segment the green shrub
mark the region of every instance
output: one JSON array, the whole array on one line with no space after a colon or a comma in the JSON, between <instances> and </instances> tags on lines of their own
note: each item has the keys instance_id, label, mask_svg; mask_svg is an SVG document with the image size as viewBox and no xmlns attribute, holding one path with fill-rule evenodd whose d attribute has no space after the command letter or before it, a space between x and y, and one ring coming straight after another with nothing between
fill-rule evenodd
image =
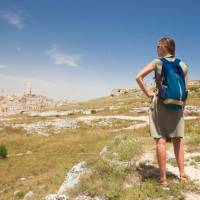
<instances>
[{"instance_id":1,"label":"green shrub","mask_svg":"<svg viewBox=\"0 0 200 200\"><path fill-rule=\"evenodd\" d=\"M96 110L93 110L92 108L91 113L92 114L96 114Z\"/></svg>"},{"instance_id":2,"label":"green shrub","mask_svg":"<svg viewBox=\"0 0 200 200\"><path fill-rule=\"evenodd\" d=\"M0 157L5 158L7 157L7 150L5 146L6 145L1 144L0 147Z\"/></svg>"},{"instance_id":3,"label":"green shrub","mask_svg":"<svg viewBox=\"0 0 200 200\"><path fill-rule=\"evenodd\" d=\"M121 137L116 137L109 149L107 155L110 159L116 159L121 161L125 161L130 160L136 158L141 155L142 152L141 147L142 149L141 145L138 140L137 140L131 136L127 136L127 135L120 138Z\"/></svg>"},{"instance_id":4,"label":"green shrub","mask_svg":"<svg viewBox=\"0 0 200 200\"><path fill-rule=\"evenodd\" d=\"M23 198L24 197L26 193L24 191L20 191L15 195L19 198Z\"/></svg>"}]
</instances>

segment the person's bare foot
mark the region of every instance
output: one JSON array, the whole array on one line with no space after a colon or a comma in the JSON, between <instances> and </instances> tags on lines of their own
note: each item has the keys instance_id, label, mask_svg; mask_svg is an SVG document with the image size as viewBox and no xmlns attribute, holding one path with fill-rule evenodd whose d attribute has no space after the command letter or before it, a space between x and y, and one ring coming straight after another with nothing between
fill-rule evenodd
<instances>
[{"instance_id":1,"label":"person's bare foot","mask_svg":"<svg viewBox=\"0 0 200 200\"><path fill-rule=\"evenodd\" d=\"M179 178L181 182L182 181L190 181L190 177L188 175L184 174L179 176L181 177Z\"/></svg>"},{"instance_id":2,"label":"person's bare foot","mask_svg":"<svg viewBox=\"0 0 200 200\"><path fill-rule=\"evenodd\" d=\"M159 183L161 185L167 185L168 183L166 179L167 178L160 178Z\"/></svg>"}]
</instances>

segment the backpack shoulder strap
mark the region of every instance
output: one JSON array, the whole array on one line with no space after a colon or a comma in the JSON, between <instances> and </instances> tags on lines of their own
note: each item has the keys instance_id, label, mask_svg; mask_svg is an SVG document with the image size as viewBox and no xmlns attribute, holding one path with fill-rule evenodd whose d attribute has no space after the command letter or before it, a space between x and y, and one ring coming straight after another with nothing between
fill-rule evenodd
<instances>
[{"instance_id":1,"label":"backpack shoulder strap","mask_svg":"<svg viewBox=\"0 0 200 200\"><path fill-rule=\"evenodd\" d=\"M162 63L161 75L163 78L164 74L165 68L164 70L165 66L165 64L169 62L166 58L163 57L161 58L160 59Z\"/></svg>"},{"instance_id":2,"label":"backpack shoulder strap","mask_svg":"<svg viewBox=\"0 0 200 200\"><path fill-rule=\"evenodd\" d=\"M174 60L174 64L176 65L179 65L181 60L177 58Z\"/></svg>"},{"instance_id":3,"label":"backpack shoulder strap","mask_svg":"<svg viewBox=\"0 0 200 200\"><path fill-rule=\"evenodd\" d=\"M176 58L173 64L176 66L179 71L179 73L183 73L184 74L182 67L180 65L181 60Z\"/></svg>"},{"instance_id":4,"label":"backpack shoulder strap","mask_svg":"<svg viewBox=\"0 0 200 200\"><path fill-rule=\"evenodd\" d=\"M160 60L164 63L168 62L169 61L165 58L160 58Z\"/></svg>"}]
</instances>

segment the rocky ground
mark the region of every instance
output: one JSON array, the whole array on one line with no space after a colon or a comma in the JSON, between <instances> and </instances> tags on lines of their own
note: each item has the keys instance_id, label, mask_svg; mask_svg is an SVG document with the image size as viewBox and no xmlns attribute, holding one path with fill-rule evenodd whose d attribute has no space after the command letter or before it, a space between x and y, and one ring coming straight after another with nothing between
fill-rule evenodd
<instances>
[{"instance_id":1,"label":"rocky ground","mask_svg":"<svg viewBox=\"0 0 200 200\"><path fill-rule=\"evenodd\" d=\"M106 131L114 135L113 142L119 137L123 137L124 133L129 134L129 130L136 133L140 130L148 126L149 121L148 116L148 105L141 99L132 103L133 97L121 97L114 99L108 98L108 102L106 106L100 103L96 106L91 105L91 102L83 108L77 108L59 111L27 112L9 115L5 113L0 113L0 138L5 130L16 132L16 135L23 134L29 138L25 141L31 142L31 139L40 138L41 143L36 143L33 149L21 152L19 150L20 146L15 139L11 137L8 143L12 149L12 153L8 153L8 158L14 161L8 164L0 162L0 169L6 169L14 171L13 167L17 158L27 159L27 162L36 162L43 153L41 150L39 157L32 161L31 157L40 151L34 150L35 146L39 149L44 145L42 138L45 140L54 137L58 137L62 134L62 139L73 133L65 131L63 137L63 130L74 130L73 134L80 129L87 129L89 133L93 130L98 130L93 132L101 134ZM62 177L63 183L55 185L51 191L46 185L53 182L52 178L45 177L46 183L37 187L42 191L48 190L49 193L43 192L42 200L108 200L104 195L95 195L91 196L86 193L77 193L72 199L70 192L81 182L81 177L90 172L91 170L88 166L87 160L84 160L75 164L74 166L66 171L66 176ZM153 144L144 144L147 148L138 153L137 159L120 160L117 156L118 152L113 152L111 157L109 151L111 143L109 143L101 148L100 152L98 149L97 159L105 158L112 167L119 166L126 167L130 165L136 166L137 170L142 173L144 177L157 177L158 173L158 168L155 153L155 149L150 147ZM195 184L200 184L200 161L194 161L199 155L199 151L190 151L186 144L185 165L185 170ZM10 197L13 199L21 199L25 200L34 199L38 199L37 192L29 186L23 193L19 188L28 178L15 174L13 180L21 180L14 185L14 193ZM174 163L174 157L173 150L170 146L167 151L167 170L170 177L173 177L173 181L178 182L178 170ZM199 119L200 107L197 103L186 107L185 114L185 120L194 120ZM185 200L196 200L200 199L199 189L195 191L189 191L182 194ZM143 184L138 178L130 176L124 183L124 187L130 188L135 184ZM8 191L8 187L12 192L13 188L5 184L1 184L0 193L0 199L5 200L4 196ZM65 147L61 140L55 140L60 142L61 147L68 150L63 151L64 156L73 156L70 151L76 151L75 147L71 150L70 145ZM31 174L28 179L34 179L34 175L38 180L38 184L44 180L39 181L38 173L45 174L45 169L41 169L42 172L28 171L27 174ZM171 186L164 186L162 191L171 191ZM50 147L55 149L56 154L58 148L55 143ZM50 158L50 154L43 154L49 156L46 163L43 164L48 166ZM81 147L82 137L76 145ZM28 143L23 149L28 149ZM85 132L81 130L83 137ZM115 196L109 199L115 200ZM83 154L85 149L82 146ZM59 162L54 165L61 165ZM16 149L14 149L13 145L16 145ZM40 158L40 163L44 158ZM192 99L195 102L197 98ZM19 159L19 165L22 160ZM139 139L136 143L140 143ZM172 195L171 199L175 199ZM7 140L3 138L5 142ZM57 157L61 155L59 153Z\"/></svg>"},{"instance_id":2,"label":"rocky ground","mask_svg":"<svg viewBox=\"0 0 200 200\"><path fill-rule=\"evenodd\" d=\"M89 170L85 167L85 163L81 162L74 166L67 174L62 185L60 187L57 194L51 194L46 196L44 200L67 200L68 196L67 191L73 188L79 181L80 176L85 173ZM192 157L199 156L199 152L195 152L191 153L187 152L186 148L185 159L186 159L185 166L185 171L192 181L194 181L200 185L200 163L192 164ZM136 163L139 169L142 164L147 169L144 176L151 177L155 173L155 169L157 169L156 159L155 156L155 152L147 150L149 152L144 152L141 157ZM125 116L100 116L96 118L106 119L110 119L114 118L130 120L140 120L146 122L141 125L145 127L148 123L148 116L133 117ZM178 177L179 175L178 168L167 162L167 173L173 176ZM80 195L72 199L75 200L105 200L105 198L96 196L94 198L84 195ZM200 200L200 193L195 193L189 192L184 195L186 200ZM169 148L167 152L167 159L168 161L175 158L173 152L173 148ZM134 161L128 161L126 162L114 160L109 160L113 163L119 165L127 165ZM104 157L107 152L107 145L102 150L99 155ZM136 124L130 127L133 129L137 129L141 127L140 124ZM195 119L196 117L187 116L189 117L185 117L185 120L190 119ZM86 117L81 119L91 120L95 118L91 117ZM166 186L164 186L166 190L170 189ZM131 187L130 183L128 187Z\"/></svg>"},{"instance_id":3,"label":"rocky ground","mask_svg":"<svg viewBox=\"0 0 200 200\"><path fill-rule=\"evenodd\" d=\"M83 111L79 110L75 110L74 113L83 113L87 115L72 119L66 119L68 118L60 119L42 120L38 122L27 124L16 124L11 127L16 128L22 127L28 133L35 133L43 135L48 137L48 134L45 135L43 134L46 127L50 125L54 127L54 131L56 130L59 134L59 130L63 128L76 128L80 122L87 124L91 124L95 120L101 120L97 123L100 125L108 126L112 124L112 120L116 119L137 122L125 128L117 129L114 130L117 131L124 129L137 129L146 126L148 123L148 115L138 116L124 116L120 115L104 116L91 116L91 110ZM75 186L79 181L80 176L88 170L85 166L85 162L81 162L76 165L67 173L63 183L58 190L57 194L52 194L48 195L43 199L48 200L64 200L68 199L67 191ZM192 178L190 179L200 183L200 163L197 163L195 166L191 164L192 162L192 158L200 154L198 152L188 153L186 149L185 159L187 160L185 169L187 174ZM147 169L153 167L157 168L155 157L155 152L149 151L145 152L137 162L138 168L141 164L145 164ZM29 112L25 114L33 116L43 116L47 117L62 116L66 116L73 111L69 111L67 112L45 112L41 113L37 112ZM72 199L75 200L103 200L106 198L97 196L93 198L85 195L80 195ZM168 162L167 167L168 173L178 177L178 169ZM200 198L200 194L196 193L186 193L185 196L187 200L192 200ZM199 113L200 111L199 107L195 107L187 106L186 109L186 114L193 113ZM139 113L145 113L149 110L145 107L141 108L135 108L131 110ZM167 152L167 156L168 160L173 159L174 157L173 150L171 147ZM31 190L25 195L24 200L34 198L34 194ZM124 165L130 164L129 162L115 161L112 160L115 164ZM101 156L105 156L107 149L106 145L99 154ZM185 120L198 118L195 116L186 116ZM151 176L151 173L155 172L150 170L146 176ZM2 120L6 124L6 120ZM18 156L22 156L22 154L18 154ZM167 191L167 185L166 188Z\"/></svg>"},{"instance_id":4,"label":"rocky ground","mask_svg":"<svg viewBox=\"0 0 200 200\"><path fill-rule=\"evenodd\" d=\"M108 116L91 116L92 112L96 113L100 111L104 110L104 108L103 108L98 109L78 110L73 110L62 112L55 111L41 112L26 112L22 114L25 115L33 117L47 117L46 119L42 119L36 122L32 123L26 123L22 124L18 123L14 124L8 122L11 121L11 122L16 118L1 118L0 121L2 121L2 125L15 128L23 128L27 133L28 134L37 134L45 136L49 136L48 132L46 131L49 126L50 128L51 133L55 133L55 134L59 133L61 129L66 128L76 128L80 123L91 124L92 124L92 121L99 120L98 125L110 125L112 124L112 120L116 119L123 120L135 121L139 121L144 122L136 125L134 124L127 127L123 129L133 129L136 127L140 127L145 126L148 121L148 117L147 115L141 116L125 116L121 115L117 116L118 115ZM187 115L191 113L195 113L196 114L200 113L200 107L194 106L186 106L186 109L185 114ZM147 107L136 107L129 111L131 112L147 114L149 108ZM85 115L80 117L70 119L66 117L70 115L71 114L75 114L77 113L81 113ZM186 119L191 119L191 117L187 117L186 115ZM122 129L116 129L116 131L120 130ZM112 110L113 108L114 107L110 108Z\"/></svg>"}]
</instances>

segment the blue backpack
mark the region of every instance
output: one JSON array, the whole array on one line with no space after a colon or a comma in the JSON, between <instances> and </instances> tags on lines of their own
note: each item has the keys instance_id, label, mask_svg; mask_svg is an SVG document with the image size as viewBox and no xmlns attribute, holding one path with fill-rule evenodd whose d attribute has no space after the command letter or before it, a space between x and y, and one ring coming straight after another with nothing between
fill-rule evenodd
<instances>
[{"instance_id":1,"label":"blue backpack","mask_svg":"<svg viewBox=\"0 0 200 200\"><path fill-rule=\"evenodd\" d=\"M160 58L163 64L162 67L161 75L162 77L162 81L158 88L158 95L161 97L162 101L168 109L171 109L178 110L182 109L187 97L187 90L186 92L184 73L180 65L180 61L179 59L175 59L175 61L168 61L168 60L164 58Z\"/></svg>"}]
</instances>

